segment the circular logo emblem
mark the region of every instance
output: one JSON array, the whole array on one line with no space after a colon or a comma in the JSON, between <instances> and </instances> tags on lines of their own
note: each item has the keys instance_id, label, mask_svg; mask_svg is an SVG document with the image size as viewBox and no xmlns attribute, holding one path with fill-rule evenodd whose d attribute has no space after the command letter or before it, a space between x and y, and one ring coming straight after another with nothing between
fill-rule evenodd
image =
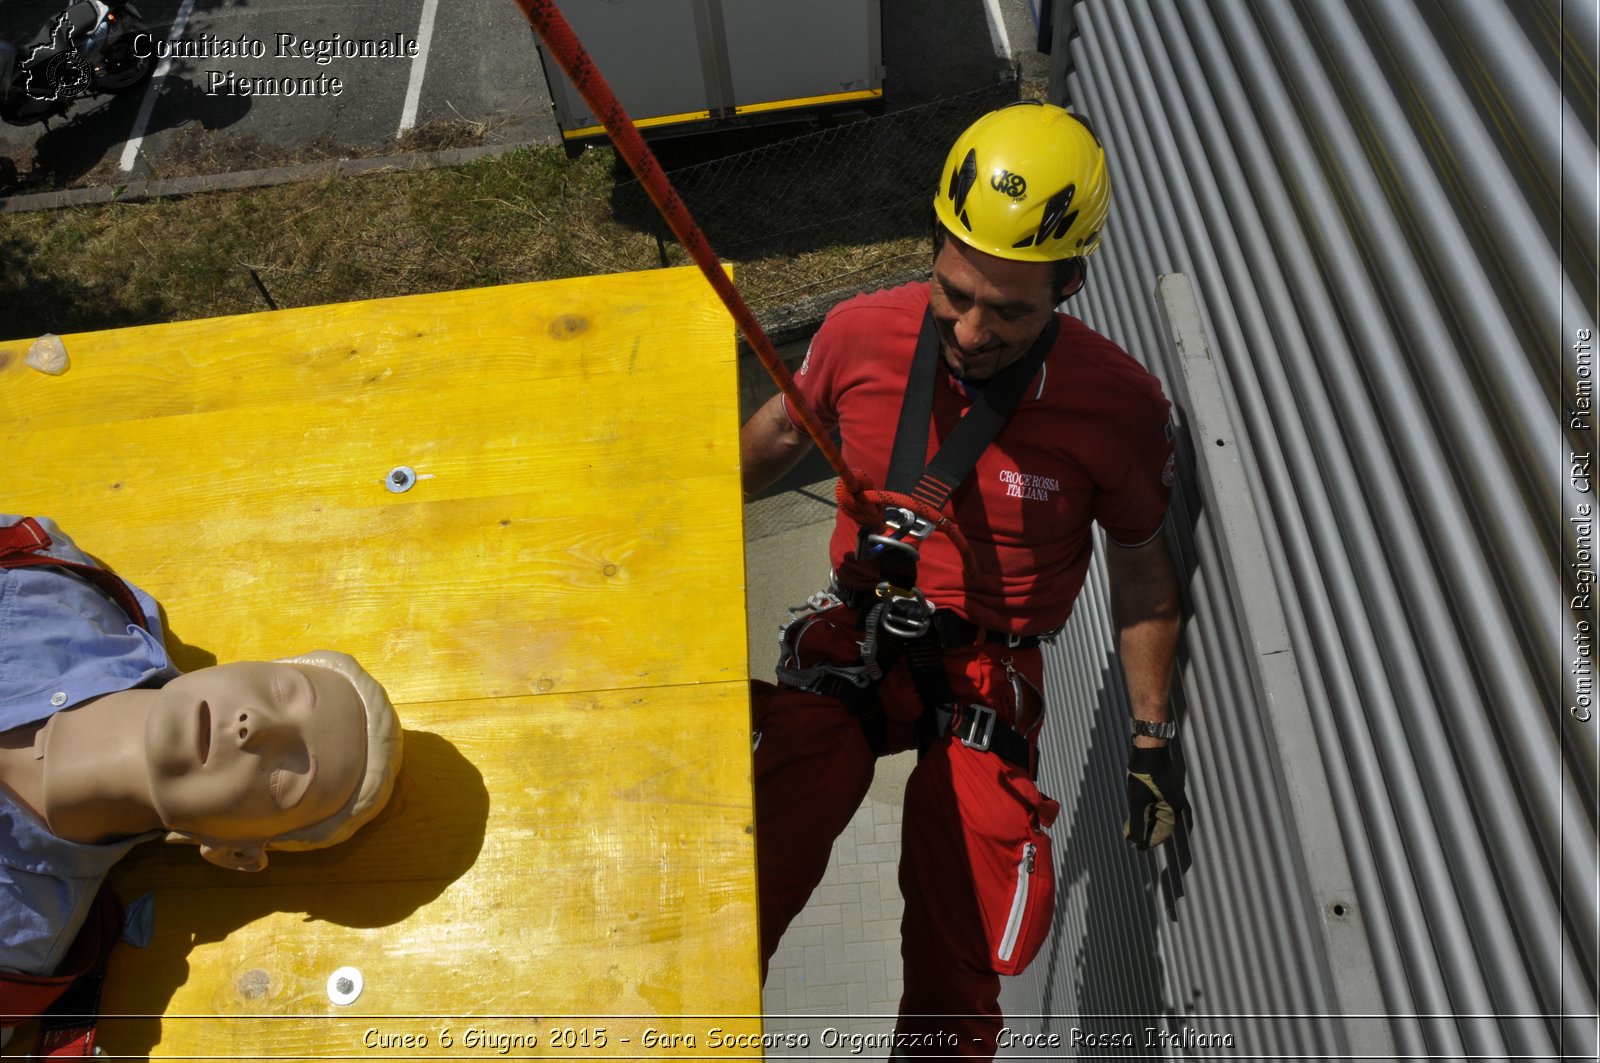
<instances>
[{"instance_id":1,"label":"circular logo emblem","mask_svg":"<svg viewBox=\"0 0 1600 1063\"><path fill-rule=\"evenodd\" d=\"M29 74L27 94L38 100L54 102L58 100L74 98L86 94L89 83L88 75L79 56L72 52L66 52L51 57L45 61L42 69Z\"/></svg>"},{"instance_id":2,"label":"circular logo emblem","mask_svg":"<svg viewBox=\"0 0 1600 1063\"><path fill-rule=\"evenodd\" d=\"M996 172L991 179L991 187L1005 195L1015 199L1020 199L1026 195L1026 182L1022 175L1003 169Z\"/></svg>"}]
</instances>

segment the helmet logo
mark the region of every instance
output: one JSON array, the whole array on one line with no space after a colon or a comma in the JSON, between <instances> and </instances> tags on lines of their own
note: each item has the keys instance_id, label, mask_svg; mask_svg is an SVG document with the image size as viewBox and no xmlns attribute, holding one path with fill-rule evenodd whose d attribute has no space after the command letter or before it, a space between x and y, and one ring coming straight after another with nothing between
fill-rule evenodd
<instances>
[{"instance_id":1,"label":"helmet logo","mask_svg":"<svg viewBox=\"0 0 1600 1063\"><path fill-rule=\"evenodd\" d=\"M990 184L992 188L1014 199L1020 199L1025 196L1027 185L1023 176L1002 168L992 176Z\"/></svg>"}]
</instances>

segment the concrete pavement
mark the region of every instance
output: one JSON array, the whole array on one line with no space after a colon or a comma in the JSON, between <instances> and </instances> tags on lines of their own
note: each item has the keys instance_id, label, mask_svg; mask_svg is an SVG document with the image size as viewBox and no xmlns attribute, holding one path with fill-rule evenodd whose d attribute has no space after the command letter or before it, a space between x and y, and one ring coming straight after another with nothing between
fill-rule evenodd
<instances>
[{"instance_id":1,"label":"concrete pavement","mask_svg":"<svg viewBox=\"0 0 1600 1063\"><path fill-rule=\"evenodd\" d=\"M899 925L903 905L897 882L901 808L906 778L916 758L910 753L882 759L866 802L836 844L829 869L807 907L791 927L771 963L763 998L768 1032L808 1033L814 1050L824 1030L830 1027L846 1035L891 1031L901 991ZM771 677L778 655L776 633L790 606L804 602L828 578L827 545L834 521L834 480L816 478L788 487L745 505L747 585L752 677Z\"/></svg>"}]
</instances>

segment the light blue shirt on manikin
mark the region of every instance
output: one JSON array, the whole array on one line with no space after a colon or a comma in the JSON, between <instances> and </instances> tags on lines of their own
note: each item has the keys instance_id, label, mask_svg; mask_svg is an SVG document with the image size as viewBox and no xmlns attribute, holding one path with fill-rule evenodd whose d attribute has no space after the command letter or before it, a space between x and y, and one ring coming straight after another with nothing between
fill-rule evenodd
<instances>
[{"instance_id":1,"label":"light blue shirt on manikin","mask_svg":"<svg viewBox=\"0 0 1600 1063\"><path fill-rule=\"evenodd\" d=\"M102 695L141 686L158 686L178 675L164 647L157 603L150 595L130 584L153 630L140 629L100 587L55 566L0 568L0 732L32 723ZM155 835L145 835L104 845L83 845L52 836L44 824L0 788L0 967L37 975L52 973L70 946L108 869L134 845ZM49 518L36 518L53 542L41 553L66 560L95 565ZM12 525L22 518L0 513L0 528Z\"/></svg>"},{"instance_id":2,"label":"light blue shirt on manikin","mask_svg":"<svg viewBox=\"0 0 1600 1063\"><path fill-rule=\"evenodd\" d=\"M84 579L54 566L0 568L0 732L31 723L106 693L163 683L177 675L165 650L157 603L150 595L129 583L153 630L140 629L103 590ZM53 542L42 554L84 564L97 564L48 518L36 518ZM0 513L0 527L14 525L21 517Z\"/></svg>"}]
</instances>

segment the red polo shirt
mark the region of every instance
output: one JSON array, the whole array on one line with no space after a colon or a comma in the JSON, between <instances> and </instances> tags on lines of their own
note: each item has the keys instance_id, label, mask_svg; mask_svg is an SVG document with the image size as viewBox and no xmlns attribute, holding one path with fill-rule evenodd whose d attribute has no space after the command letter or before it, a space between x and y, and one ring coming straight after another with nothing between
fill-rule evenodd
<instances>
[{"instance_id":1,"label":"red polo shirt","mask_svg":"<svg viewBox=\"0 0 1600 1063\"><path fill-rule=\"evenodd\" d=\"M977 575L964 573L961 558L948 536L936 533L922 545L917 583L931 601L983 626L1016 634L1039 634L1064 623L1081 588L1092 553L1091 522L1098 521L1113 541L1130 546L1145 543L1160 530L1170 494L1173 446L1168 404L1158 380L1115 344L1073 317L1062 315L1057 341L1019 406L945 508L965 534L977 559ZM884 484L900 409L929 292L924 282L854 297L831 311L815 338L795 380L823 424L839 430L845 462L865 472L875 488ZM928 453L930 458L972 402L940 359ZM835 567L857 544L858 526L841 511L829 547Z\"/></svg>"}]
</instances>

